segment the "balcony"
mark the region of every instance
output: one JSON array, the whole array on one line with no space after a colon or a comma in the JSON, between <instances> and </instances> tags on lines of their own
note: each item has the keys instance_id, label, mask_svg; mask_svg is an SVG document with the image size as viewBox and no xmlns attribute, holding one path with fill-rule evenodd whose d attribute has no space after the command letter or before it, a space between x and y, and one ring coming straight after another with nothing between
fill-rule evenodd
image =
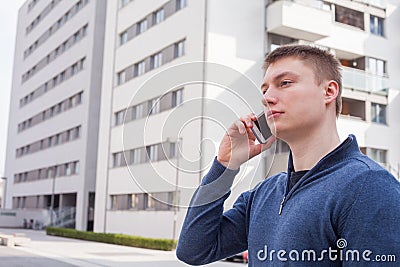
<instances>
[{"instance_id":1,"label":"balcony","mask_svg":"<svg viewBox=\"0 0 400 267\"><path fill-rule=\"evenodd\" d=\"M388 77L372 74L365 72L365 71L347 67L342 67L343 71L342 72L343 87L346 88L372 93L382 94L387 96L389 87L389 81Z\"/></svg>"},{"instance_id":2,"label":"balcony","mask_svg":"<svg viewBox=\"0 0 400 267\"><path fill-rule=\"evenodd\" d=\"M293 1L285 0L276 1L267 6L266 15L266 27L268 32L277 34L297 39L301 39L309 41L316 41L330 35L332 23L332 16L330 11L323 10L318 1L314 3L318 5L312 5L302 4L300 0Z\"/></svg>"}]
</instances>

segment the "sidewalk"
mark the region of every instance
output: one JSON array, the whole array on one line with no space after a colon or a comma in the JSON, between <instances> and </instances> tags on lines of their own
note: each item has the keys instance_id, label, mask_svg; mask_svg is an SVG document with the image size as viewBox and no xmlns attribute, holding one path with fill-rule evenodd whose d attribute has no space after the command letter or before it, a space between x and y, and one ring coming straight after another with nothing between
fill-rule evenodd
<instances>
[{"instance_id":1,"label":"sidewalk","mask_svg":"<svg viewBox=\"0 0 400 267\"><path fill-rule=\"evenodd\" d=\"M21 247L7 248L0 245L0 253L1 259L6 254L10 257L21 257L21 260L29 258L32 260L35 256L44 257L46 261L52 260L59 261L59 264L53 265L50 261L40 266L78 266L87 267L110 266L144 266L143 264L147 262L176 262L175 266L188 266L182 263L178 263L174 251L161 251L137 248L109 244L58 237L51 236L47 236L44 231L38 231L22 229L8 229L0 228L0 232L7 234L23 233L32 240ZM21 262L18 266L28 266ZM2 260L0 262L6 263ZM13 266L8 264L6 266Z\"/></svg>"}]
</instances>

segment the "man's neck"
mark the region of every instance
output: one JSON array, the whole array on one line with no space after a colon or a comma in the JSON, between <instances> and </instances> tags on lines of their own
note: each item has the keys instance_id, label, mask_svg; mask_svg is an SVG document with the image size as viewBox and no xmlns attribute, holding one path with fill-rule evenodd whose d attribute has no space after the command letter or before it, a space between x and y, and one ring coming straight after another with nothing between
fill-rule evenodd
<instances>
[{"instance_id":1,"label":"man's neck","mask_svg":"<svg viewBox=\"0 0 400 267\"><path fill-rule=\"evenodd\" d=\"M322 158L333 150L340 145L340 140L335 126L334 131L327 131L331 134L324 134L324 131L309 132L306 137L290 142L289 145L291 149L294 167L296 171L308 170L315 166Z\"/></svg>"}]
</instances>

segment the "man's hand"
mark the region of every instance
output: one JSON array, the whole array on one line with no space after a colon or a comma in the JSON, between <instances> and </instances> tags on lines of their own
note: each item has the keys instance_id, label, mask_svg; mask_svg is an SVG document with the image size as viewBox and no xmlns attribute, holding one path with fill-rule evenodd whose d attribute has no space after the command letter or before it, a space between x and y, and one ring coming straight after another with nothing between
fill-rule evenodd
<instances>
[{"instance_id":1,"label":"man's hand","mask_svg":"<svg viewBox=\"0 0 400 267\"><path fill-rule=\"evenodd\" d=\"M220 145L218 154L217 159L221 164L230 169L238 169L243 163L267 149L270 148L276 139L273 135L270 137L265 144L255 144L256 137L254 135L251 130L253 126L252 121L256 121L257 117L253 114L241 118L232 124L223 138Z\"/></svg>"}]
</instances>

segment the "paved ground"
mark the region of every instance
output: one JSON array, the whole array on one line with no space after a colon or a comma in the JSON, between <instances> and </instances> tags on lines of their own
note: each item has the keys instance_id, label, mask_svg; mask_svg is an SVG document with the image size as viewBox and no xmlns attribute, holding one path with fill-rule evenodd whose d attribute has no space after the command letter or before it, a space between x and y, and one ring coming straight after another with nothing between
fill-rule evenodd
<instances>
[{"instance_id":1,"label":"paved ground","mask_svg":"<svg viewBox=\"0 0 400 267\"><path fill-rule=\"evenodd\" d=\"M37 231L21 229L4 229L0 228L0 232L7 234L20 233L24 233L27 237L32 238L30 242L18 247L11 248L0 246L0 267L29 266L45 266L58 267L77 266L88 267L111 266L118 266L153 267L157 266L168 267L182 267L187 265L178 261L173 251L169 252L143 249L109 244L87 241L66 238L47 236L44 231ZM244 267L244 264L238 263L217 262L206 266L212 267Z\"/></svg>"}]
</instances>

